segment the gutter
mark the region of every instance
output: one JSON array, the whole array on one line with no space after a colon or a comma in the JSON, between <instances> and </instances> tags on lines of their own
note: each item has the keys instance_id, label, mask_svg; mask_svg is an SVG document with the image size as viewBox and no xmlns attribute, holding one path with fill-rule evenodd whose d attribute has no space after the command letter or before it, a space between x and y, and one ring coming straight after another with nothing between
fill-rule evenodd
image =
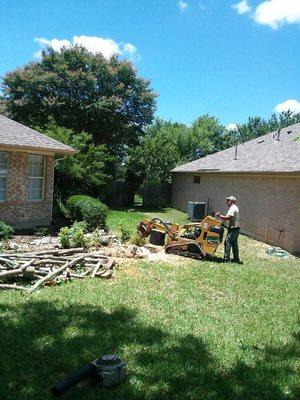
<instances>
[{"instance_id":1,"label":"gutter","mask_svg":"<svg viewBox=\"0 0 300 400\"><path fill-rule=\"evenodd\" d=\"M261 175L265 174L270 175L270 174L275 175L300 175L300 170L292 171L274 171L270 170L260 171L250 171L252 170L246 171L223 171L215 169L214 170L202 169L204 170L186 171L171 171L172 174L189 174L193 175L208 174L214 174L218 175L220 174L224 175L228 174L233 175Z\"/></svg>"},{"instance_id":2,"label":"gutter","mask_svg":"<svg viewBox=\"0 0 300 400\"><path fill-rule=\"evenodd\" d=\"M13 144L7 145L9 144L4 144L0 143L0 148L2 149L14 151L21 151L30 152L28 151L35 152L39 152L50 153L69 155L73 155L77 153L78 151L70 147L66 149L53 148L49 148L37 146L28 146Z\"/></svg>"}]
</instances>

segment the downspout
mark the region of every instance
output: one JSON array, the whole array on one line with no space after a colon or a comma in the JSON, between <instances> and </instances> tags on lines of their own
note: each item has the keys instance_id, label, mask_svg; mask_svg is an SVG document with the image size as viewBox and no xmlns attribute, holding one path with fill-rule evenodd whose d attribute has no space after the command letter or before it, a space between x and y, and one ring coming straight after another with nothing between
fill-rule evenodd
<instances>
[{"instance_id":1,"label":"downspout","mask_svg":"<svg viewBox=\"0 0 300 400\"><path fill-rule=\"evenodd\" d=\"M67 155L64 156L64 157L56 159L54 157L53 163L54 161L54 165L55 165L59 164L57 163L66 159Z\"/></svg>"}]
</instances>

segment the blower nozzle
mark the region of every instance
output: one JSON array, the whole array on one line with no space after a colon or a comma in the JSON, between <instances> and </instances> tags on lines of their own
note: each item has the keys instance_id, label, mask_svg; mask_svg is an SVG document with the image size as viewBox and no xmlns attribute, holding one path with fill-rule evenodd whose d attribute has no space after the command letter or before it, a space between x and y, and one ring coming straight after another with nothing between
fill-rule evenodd
<instances>
[{"instance_id":1,"label":"blower nozzle","mask_svg":"<svg viewBox=\"0 0 300 400\"><path fill-rule=\"evenodd\" d=\"M112 388L117 386L124 382L126 378L126 374L125 369L126 363L118 357L114 355L104 355L94 360L64 379L55 384L52 388L52 394L57 397L61 395L71 388L87 378L91 378L98 379L101 385L106 388Z\"/></svg>"}]
</instances>

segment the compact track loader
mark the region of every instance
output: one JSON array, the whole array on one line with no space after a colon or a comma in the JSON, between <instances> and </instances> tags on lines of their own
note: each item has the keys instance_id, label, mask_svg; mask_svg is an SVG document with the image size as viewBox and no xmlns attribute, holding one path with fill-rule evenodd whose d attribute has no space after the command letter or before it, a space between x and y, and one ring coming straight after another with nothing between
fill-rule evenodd
<instances>
[{"instance_id":1,"label":"compact track loader","mask_svg":"<svg viewBox=\"0 0 300 400\"><path fill-rule=\"evenodd\" d=\"M187 224L181 227L177 224L162 220L158 218L150 219L143 219L137 227L137 231L140 236L145 237L150 236L150 243L160 245L165 245L165 249L166 253L173 254L198 259L202 259L213 255L222 241L223 237L224 229L221 225L220 221L210 216L206 216L201 222Z\"/></svg>"}]
</instances>

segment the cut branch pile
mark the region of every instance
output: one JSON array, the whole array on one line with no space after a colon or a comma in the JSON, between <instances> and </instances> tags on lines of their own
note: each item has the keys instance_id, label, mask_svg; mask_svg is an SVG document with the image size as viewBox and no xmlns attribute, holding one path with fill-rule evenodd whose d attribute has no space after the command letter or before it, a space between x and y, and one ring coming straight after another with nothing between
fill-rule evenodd
<instances>
[{"instance_id":1,"label":"cut branch pile","mask_svg":"<svg viewBox=\"0 0 300 400\"><path fill-rule=\"evenodd\" d=\"M45 285L56 285L63 281L79 278L80 279L90 277L111 278L115 264L114 260L99 252L85 253L83 248L73 248L75 249L53 250L48 250L32 253L13 253L1 254L0 259L0 289L12 289L21 290L30 293ZM21 278L24 281L31 281L32 286L22 286L13 281L20 281Z\"/></svg>"}]
</instances>

